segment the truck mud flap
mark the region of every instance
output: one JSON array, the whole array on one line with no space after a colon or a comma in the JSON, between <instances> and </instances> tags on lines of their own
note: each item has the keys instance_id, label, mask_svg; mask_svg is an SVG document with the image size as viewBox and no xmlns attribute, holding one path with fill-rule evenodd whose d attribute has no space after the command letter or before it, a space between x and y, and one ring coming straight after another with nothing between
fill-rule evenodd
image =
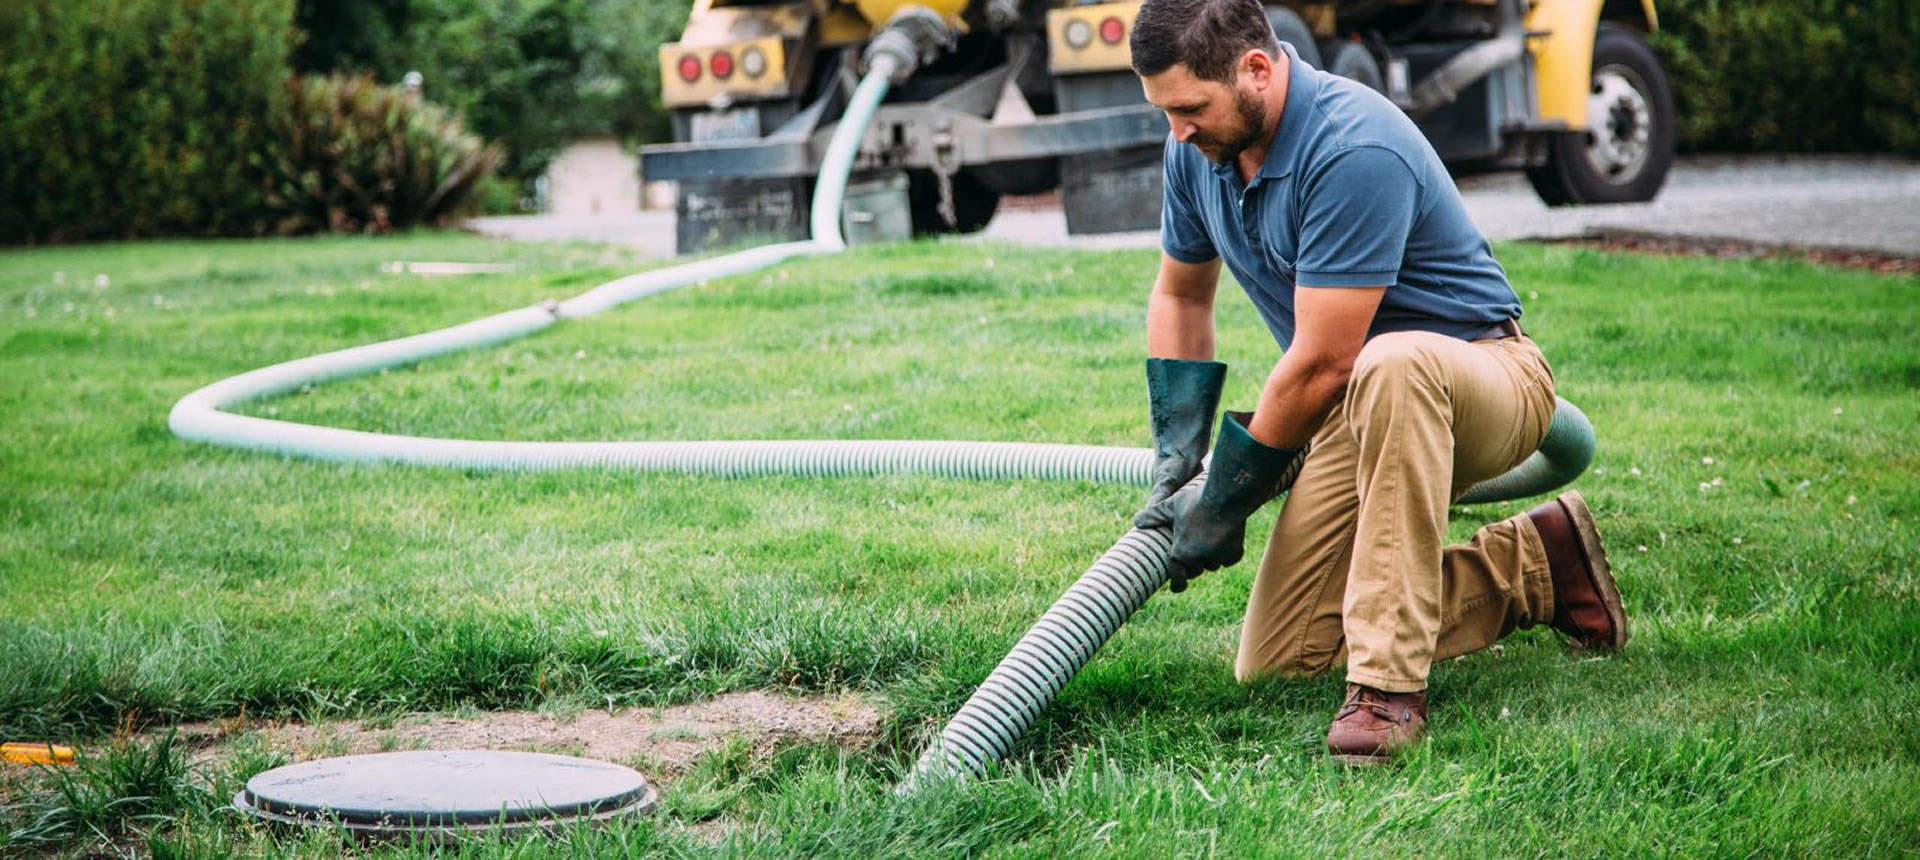
<instances>
[{"instance_id":1,"label":"truck mud flap","mask_svg":"<svg viewBox=\"0 0 1920 860\"><path fill-rule=\"evenodd\" d=\"M689 254L724 248L775 241L803 240L808 236L811 189L810 177L785 177L765 179L715 179L681 180L676 198L676 253Z\"/></svg>"},{"instance_id":2,"label":"truck mud flap","mask_svg":"<svg viewBox=\"0 0 1920 860\"><path fill-rule=\"evenodd\" d=\"M1061 194L1069 235L1154 230L1158 229L1162 197L1163 167L1162 163L1163 145L1155 145L1115 151L1069 156L1062 159Z\"/></svg>"}]
</instances>

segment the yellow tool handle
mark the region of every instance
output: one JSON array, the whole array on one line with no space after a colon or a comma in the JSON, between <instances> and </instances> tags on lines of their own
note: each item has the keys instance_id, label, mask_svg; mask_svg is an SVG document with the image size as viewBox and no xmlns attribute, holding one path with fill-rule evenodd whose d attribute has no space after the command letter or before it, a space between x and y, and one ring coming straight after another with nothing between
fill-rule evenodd
<instances>
[{"instance_id":1,"label":"yellow tool handle","mask_svg":"<svg viewBox=\"0 0 1920 860\"><path fill-rule=\"evenodd\" d=\"M75 762L75 751L70 747L60 746L49 743L8 742L0 745L0 761L23 764L70 765Z\"/></svg>"}]
</instances>

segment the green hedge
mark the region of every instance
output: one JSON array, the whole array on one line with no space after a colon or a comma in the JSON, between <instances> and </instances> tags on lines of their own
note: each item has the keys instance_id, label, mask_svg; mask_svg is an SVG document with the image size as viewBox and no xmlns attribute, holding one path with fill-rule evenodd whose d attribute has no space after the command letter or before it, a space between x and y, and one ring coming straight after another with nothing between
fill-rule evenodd
<instances>
[{"instance_id":1,"label":"green hedge","mask_svg":"<svg viewBox=\"0 0 1920 860\"><path fill-rule=\"evenodd\" d=\"M1920 3L1915 0L1658 0L1662 31L1655 37L1672 77L1680 123L1680 143L1686 150L1892 152L1920 157Z\"/></svg>"},{"instance_id":2,"label":"green hedge","mask_svg":"<svg viewBox=\"0 0 1920 860\"><path fill-rule=\"evenodd\" d=\"M196 236L250 234L264 230L263 187L250 163L271 141L271 119L284 101L288 54L293 44L292 0L0 0L0 199L0 242L67 241L154 235Z\"/></svg>"},{"instance_id":3,"label":"green hedge","mask_svg":"<svg viewBox=\"0 0 1920 860\"><path fill-rule=\"evenodd\" d=\"M659 101L658 46L678 38L693 0L297 0L296 18L309 33L293 60L298 73L368 73L385 82L399 81L409 69L424 73L426 96L459 111L474 131L506 148L502 174L528 181L543 173L551 161L575 136L610 133L630 143L667 139L670 117Z\"/></svg>"}]
</instances>

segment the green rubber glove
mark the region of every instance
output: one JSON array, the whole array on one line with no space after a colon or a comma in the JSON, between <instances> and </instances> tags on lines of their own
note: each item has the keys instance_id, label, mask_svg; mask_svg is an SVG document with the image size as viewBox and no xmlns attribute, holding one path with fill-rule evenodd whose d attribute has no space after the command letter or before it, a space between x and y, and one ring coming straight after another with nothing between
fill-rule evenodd
<instances>
[{"instance_id":1,"label":"green rubber glove","mask_svg":"<svg viewBox=\"0 0 1920 860\"><path fill-rule=\"evenodd\" d=\"M1208 448L1209 434L1222 392L1227 365L1221 362L1155 358L1145 361L1155 458L1151 476L1153 482L1146 508L1136 515L1135 524L1142 527L1140 518L1155 505L1164 501L1200 473Z\"/></svg>"},{"instance_id":2,"label":"green rubber glove","mask_svg":"<svg viewBox=\"0 0 1920 860\"><path fill-rule=\"evenodd\" d=\"M1189 487L1143 512L1135 524L1143 528L1171 526L1173 541L1167 565L1171 592L1184 592L1188 581L1209 570L1232 566L1243 558L1247 518L1265 504L1291 487L1305 461L1309 448L1291 449L1272 448L1253 439L1246 429L1252 414L1230 411L1222 416L1213 459L1201 488Z\"/></svg>"}]
</instances>

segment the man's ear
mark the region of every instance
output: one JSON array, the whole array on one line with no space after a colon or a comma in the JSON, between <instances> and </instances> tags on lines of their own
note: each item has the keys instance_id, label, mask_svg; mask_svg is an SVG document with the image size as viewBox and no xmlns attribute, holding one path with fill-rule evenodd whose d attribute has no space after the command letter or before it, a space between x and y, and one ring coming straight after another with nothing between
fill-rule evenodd
<instances>
[{"instance_id":1,"label":"man's ear","mask_svg":"<svg viewBox=\"0 0 1920 860\"><path fill-rule=\"evenodd\" d=\"M1241 68L1256 89L1265 89L1274 77L1274 60L1262 49L1252 49L1242 55Z\"/></svg>"}]
</instances>

